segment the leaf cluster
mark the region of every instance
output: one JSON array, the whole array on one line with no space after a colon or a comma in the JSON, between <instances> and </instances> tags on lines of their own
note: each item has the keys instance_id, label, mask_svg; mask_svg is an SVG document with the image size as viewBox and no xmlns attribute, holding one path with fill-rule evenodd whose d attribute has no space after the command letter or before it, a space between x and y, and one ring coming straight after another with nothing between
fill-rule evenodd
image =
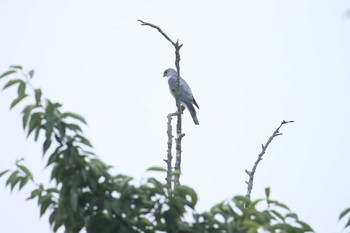
<instances>
[{"instance_id":1,"label":"leaf cluster","mask_svg":"<svg viewBox=\"0 0 350 233\"><path fill-rule=\"evenodd\" d=\"M205 232L248 233L260 232L262 229L265 232L284 232L288 233L313 232L312 228L306 223L298 219L298 215L290 211L288 207L284 204L269 198L270 189L266 187L266 198L250 201L246 196L236 196L231 199L222 202L212 207L210 211L195 216L196 220L195 226L200 228L195 232ZM257 207L264 204L266 207L261 210Z\"/></svg>"},{"instance_id":2,"label":"leaf cluster","mask_svg":"<svg viewBox=\"0 0 350 233\"><path fill-rule=\"evenodd\" d=\"M83 117L75 113L62 111L61 104L43 98L41 90L32 88L29 82L33 75L33 71L25 72L21 66L11 66L9 70L0 75L0 80L12 76L17 76L4 84L4 89L17 85L18 96L11 104L10 108L14 107L27 97L32 95L32 103L25 105L22 111L22 118L23 126L28 138L31 134L37 142L40 135L44 138L42 148L43 154L47 159L46 167L51 168L51 186L47 187L36 182L29 169L23 165L23 161L17 161L15 169L1 172L0 177L8 173L6 184L12 190L17 186L21 190L30 180L35 186L28 199L36 199L40 209L40 215L49 214L49 220L54 232L63 227L66 233L77 233L85 230L90 233L123 233L144 232L199 233L234 232L251 233L263 230L270 232L308 232L313 230L309 225L299 220L297 215L291 212L286 205L270 199L270 191L266 188L266 198L252 201L242 196L237 196L216 205L206 212L198 213L194 210L198 199L196 192L190 187L183 185L179 185L172 189L168 190L166 184L152 177L148 178L139 184L131 177L121 174L112 174L109 166L102 162L93 151L92 143L83 135L83 126L87 123ZM148 170L165 172L164 169L155 167ZM262 209L257 207L264 203L266 207ZM32 92L27 94L28 84Z\"/></svg>"}]
</instances>

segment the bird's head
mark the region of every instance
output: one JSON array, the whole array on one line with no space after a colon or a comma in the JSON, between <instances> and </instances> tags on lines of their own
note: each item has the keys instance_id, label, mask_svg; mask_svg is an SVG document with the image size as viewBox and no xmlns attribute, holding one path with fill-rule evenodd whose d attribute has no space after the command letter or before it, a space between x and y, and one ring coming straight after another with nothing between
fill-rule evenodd
<instances>
[{"instance_id":1,"label":"bird's head","mask_svg":"<svg viewBox=\"0 0 350 233\"><path fill-rule=\"evenodd\" d=\"M169 78L175 76L173 77L177 77L177 73L175 69L171 68L169 68L165 70L163 74L163 77L165 77Z\"/></svg>"}]
</instances>

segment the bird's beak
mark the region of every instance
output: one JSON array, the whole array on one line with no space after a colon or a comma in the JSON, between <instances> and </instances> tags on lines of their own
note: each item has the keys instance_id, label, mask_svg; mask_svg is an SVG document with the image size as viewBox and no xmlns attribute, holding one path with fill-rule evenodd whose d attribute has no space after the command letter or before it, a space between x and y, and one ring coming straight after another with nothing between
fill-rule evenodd
<instances>
[{"instance_id":1,"label":"bird's beak","mask_svg":"<svg viewBox=\"0 0 350 233\"><path fill-rule=\"evenodd\" d=\"M163 74L163 77L167 76L166 75L165 71Z\"/></svg>"}]
</instances>

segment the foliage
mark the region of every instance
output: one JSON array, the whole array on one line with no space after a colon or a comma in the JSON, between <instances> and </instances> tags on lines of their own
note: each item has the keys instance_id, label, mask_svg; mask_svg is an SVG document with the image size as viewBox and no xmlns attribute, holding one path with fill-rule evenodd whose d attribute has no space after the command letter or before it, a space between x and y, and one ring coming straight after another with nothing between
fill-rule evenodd
<instances>
[{"instance_id":1,"label":"foliage","mask_svg":"<svg viewBox=\"0 0 350 233\"><path fill-rule=\"evenodd\" d=\"M140 184L136 185L132 177L120 174L114 175L110 173L110 167L102 162L95 154L89 140L84 136L82 126L87 123L83 117L75 113L61 111L61 104L43 98L41 90L32 88L29 81L33 77L34 71L24 72L22 66L11 66L9 70L1 75L0 80L11 76L16 78L9 80L4 86L4 90L17 85L17 97L12 101L10 108L14 107L30 96L34 97L32 103L24 106L22 112L23 127L28 136L33 135L35 141L38 141L39 135L43 135L44 139L42 147L43 153L47 158L47 165L51 170L51 179L54 186L47 187L37 183L29 169L25 166L23 161L17 161L14 169L0 172L0 176L7 176L6 184L12 191L16 186L20 190L29 182L33 183L36 188L31 193L28 199L36 199L40 208L40 215L49 214L49 221L55 233L61 227L68 233L77 233L83 230L93 233L162 232L201 233L238 232L251 233L263 230L270 232L306 232L313 231L309 225L299 220L297 215L291 212L286 205L270 199L270 190L266 188L266 198L252 201L243 196L237 196L219 203L206 212L198 213L194 210L198 199L196 192L192 188L183 185L177 186L173 189L168 190L165 183L151 177ZM148 170L166 173L166 169L153 167ZM32 95L26 92L29 85Z\"/></svg>"}]
</instances>

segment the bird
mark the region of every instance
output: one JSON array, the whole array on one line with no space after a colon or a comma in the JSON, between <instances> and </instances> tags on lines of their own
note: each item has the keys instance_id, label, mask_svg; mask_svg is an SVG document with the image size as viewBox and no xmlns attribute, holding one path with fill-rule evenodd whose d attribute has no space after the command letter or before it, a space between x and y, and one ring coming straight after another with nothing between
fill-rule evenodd
<instances>
[{"instance_id":1,"label":"bird","mask_svg":"<svg viewBox=\"0 0 350 233\"><path fill-rule=\"evenodd\" d=\"M181 102L189 111L195 124L199 126L199 123L194 106L196 106L198 110L200 108L199 107L195 99L189 86L185 80L180 77L179 90L180 88L180 100ZM177 85L177 80L178 74L176 70L172 68L169 68L164 71L163 76L168 78L169 89L172 95L175 97L175 92Z\"/></svg>"}]
</instances>

